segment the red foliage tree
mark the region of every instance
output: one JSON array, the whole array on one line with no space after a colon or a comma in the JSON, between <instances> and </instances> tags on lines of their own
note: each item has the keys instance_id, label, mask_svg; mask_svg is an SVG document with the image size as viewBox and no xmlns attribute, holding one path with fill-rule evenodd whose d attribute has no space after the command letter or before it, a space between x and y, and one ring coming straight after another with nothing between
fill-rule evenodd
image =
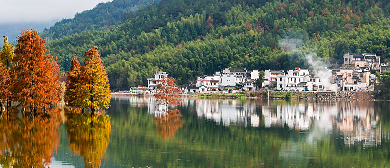
<instances>
[{"instance_id":1,"label":"red foliage tree","mask_svg":"<svg viewBox=\"0 0 390 168\"><path fill-rule=\"evenodd\" d=\"M180 93L180 90L175 83L175 79L173 77L169 78L164 76L162 80L160 80L160 84L158 84L156 92L154 95L154 96L159 104L168 105L177 105L179 101L179 97L178 93Z\"/></svg>"}]
</instances>

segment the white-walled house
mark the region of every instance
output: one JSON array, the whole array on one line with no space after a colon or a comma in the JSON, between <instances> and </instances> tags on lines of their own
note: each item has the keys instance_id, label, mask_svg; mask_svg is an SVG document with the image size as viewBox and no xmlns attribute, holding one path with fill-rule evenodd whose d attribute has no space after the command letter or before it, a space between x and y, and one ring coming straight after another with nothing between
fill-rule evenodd
<instances>
[{"instance_id":1,"label":"white-walled house","mask_svg":"<svg viewBox=\"0 0 390 168\"><path fill-rule=\"evenodd\" d=\"M222 74L221 79L221 81L220 86L223 87L230 86L235 87L236 85L236 76L232 74Z\"/></svg>"},{"instance_id":2,"label":"white-walled house","mask_svg":"<svg viewBox=\"0 0 390 168\"><path fill-rule=\"evenodd\" d=\"M280 85L282 84L283 86L283 82L281 81L277 81L281 79L278 79L278 77L279 77L283 78L281 77L285 76L285 74L284 70L265 70L264 73L264 80L262 84L262 86L267 86L271 85L271 82L276 82L277 84L277 88L283 88Z\"/></svg>"},{"instance_id":3,"label":"white-walled house","mask_svg":"<svg viewBox=\"0 0 390 168\"><path fill-rule=\"evenodd\" d=\"M196 86L197 87L199 88L199 92L217 91L219 90L219 88L221 77L219 73L219 71L212 76L205 76L197 77L197 81Z\"/></svg>"},{"instance_id":4,"label":"white-walled house","mask_svg":"<svg viewBox=\"0 0 390 168\"><path fill-rule=\"evenodd\" d=\"M247 78L247 79L254 80L260 79L259 78L259 71L257 70L253 70L249 72L248 71Z\"/></svg>"},{"instance_id":5,"label":"white-walled house","mask_svg":"<svg viewBox=\"0 0 390 168\"><path fill-rule=\"evenodd\" d=\"M310 82L310 75L308 69L304 69L296 68L293 70L288 70L288 72L287 74L283 76L281 75L277 76L277 90L298 90L303 91L305 90L304 85L305 84L307 84L307 82Z\"/></svg>"},{"instance_id":6,"label":"white-walled house","mask_svg":"<svg viewBox=\"0 0 390 168\"><path fill-rule=\"evenodd\" d=\"M366 68L370 70L373 70L380 71L381 68L380 63L380 56L375 55L377 54L361 53L345 53L343 57L344 58L344 62L343 66L347 67L351 67L355 69Z\"/></svg>"},{"instance_id":7,"label":"white-walled house","mask_svg":"<svg viewBox=\"0 0 390 168\"><path fill-rule=\"evenodd\" d=\"M370 78L371 74L371 71L358 69L359 70L349 69L337 69L339 70L334 70L333 75L333 82L337 85L339 89L337 90L346 91L370 90L370 84L375 82L375 78L373 82Z\"/></svg>"},{"instance_id":8,"label":"white-walled house","mask_svg":"<svg viewBox=\"0 0 390 168\"><path fill-rule=\"evenodd\" d=\"M277 78L276 82L277 82L276 86L276 90L285 90L286 88L287 79L285 74L281 75L278 75Z\"/></svg>"},{"instance_id":9,"label":"white-walled house","mask_svg":"<svg viewBox=\"0 0 390 168\"><path fill-rule=\"evenodd\" d=\"M161 83L160 81L165 77L168 77L168 74L165 72L159 72L157 71L154 78L149 78L147 79L148 83L148 89L152 91L152 92L156 90L157 89L157 85Z\"/></svg>"},{"instance_id":10,"label":"white-walled house","mask_svg":"<svg viewBox=\"0 0 390 168\"><path fill-rule=\"evenodd\" d=\"M273 81L277 82L275 81L277 81L277 77L280 76L284 76L285 74L284 70L265 70L264 73L264 80Z\"/></svg>"}]
</instances>

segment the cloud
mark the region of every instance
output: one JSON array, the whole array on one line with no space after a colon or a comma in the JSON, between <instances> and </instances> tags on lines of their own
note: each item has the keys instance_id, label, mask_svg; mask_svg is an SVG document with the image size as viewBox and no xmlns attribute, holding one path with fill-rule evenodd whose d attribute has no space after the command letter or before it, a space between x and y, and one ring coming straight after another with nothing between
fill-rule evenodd
<instances>
[{"instance_id":1,"label":"cloud","mask_svg":"<svg viewBox=\"0 0 390 168\"><path fill-rule=\"evenodd\" d=\"M72 18L77 12L81 13L82 11L91 9L95 7L98 3L111 1L113 0L1 0L0 9L0 23L9 23L32 22L40 22L59 21L64 18Z\"/></svg>"}]
</instances>

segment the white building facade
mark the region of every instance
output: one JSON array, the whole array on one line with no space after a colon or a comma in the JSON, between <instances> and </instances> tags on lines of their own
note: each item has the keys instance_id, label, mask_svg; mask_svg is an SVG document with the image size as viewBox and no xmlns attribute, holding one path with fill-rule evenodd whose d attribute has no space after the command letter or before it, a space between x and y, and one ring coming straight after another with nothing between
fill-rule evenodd
<instances>
[{"instance_id":1,"label":"white building facade","mask_svg":"<svg viewBox=\"0 0 390 168\"><path fill-rule=\"evenodd\" d=\"M169 75L165 72L159 72L157 71L154 78L149 78L147 79L148 83L148 89L152 91L153 93L157 88L158 84L161 84L161 80L164 78L167 78L168 76Z\"/></svg>"}]
</instances>

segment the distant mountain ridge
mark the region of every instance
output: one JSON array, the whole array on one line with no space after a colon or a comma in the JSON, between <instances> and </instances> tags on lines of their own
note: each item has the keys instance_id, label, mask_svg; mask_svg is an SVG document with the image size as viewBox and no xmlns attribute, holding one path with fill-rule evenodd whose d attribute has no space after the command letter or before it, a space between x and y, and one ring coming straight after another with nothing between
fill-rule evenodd
<instances>
[{"instance_id":1,"label":"distant mountain ridge","mask_svg":"<svg viewBox=\"0 0 390 168\"><path fill-rule=\"evenodd\" d=\"M47 27L48 27L54 23L55 22L40 22L36 23L0 23L0 47L1 49L4 44L2 36L6 36L9 38L9 42L12 44L15 43L15 42L17 38L23 30L26 30L30 28L31 27L37 30L38 31L42 31Z\"/></svg>"},{"instance_id":2,"label":"distant mountain ridge","mask_svg":"<svg viewBox=\"0 0 390 168\"><path fill-rule=\"evenodd\" d=\"M86 30L103 30L104 28L108 28L122 21L124 14L125 16L132 15L129 13L135 12L140 9L148 5L160 1L158 0L112 0L114 1L104 3L100 3L93 8L94 9L84 11L76 14L74 18L68 19L64 19L56 23L48 29L46 29L41 33L41 36L50 40L59 38L65 36L71 35L76 33L80 33Z\"/></svg>"}]
</instances>

